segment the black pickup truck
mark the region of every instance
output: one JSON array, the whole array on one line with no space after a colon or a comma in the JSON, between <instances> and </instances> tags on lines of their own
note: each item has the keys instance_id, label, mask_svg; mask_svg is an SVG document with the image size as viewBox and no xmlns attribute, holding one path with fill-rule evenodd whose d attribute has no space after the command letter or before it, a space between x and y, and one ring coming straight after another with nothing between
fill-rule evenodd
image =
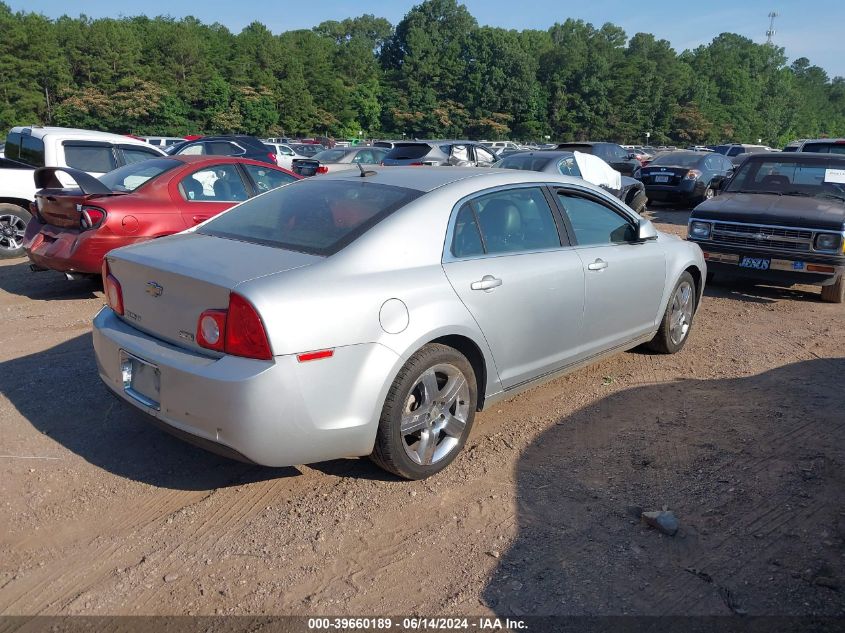
<instances>
[{"instance_id":1,"label":"black pickup truck","mask_svg":"<svg viewBox=\"0 0 845 633\"><path fill-rule=\"evenodd\" d=\"M821 286L822 301L837 303L845 302L845 155L780 152L749 155L732 176L719 184L719 195L697 206L689 218L688 239L699 244L707 261L709 275L742 277L772 285L814 284Z\"/></svg>"}]
</instances>

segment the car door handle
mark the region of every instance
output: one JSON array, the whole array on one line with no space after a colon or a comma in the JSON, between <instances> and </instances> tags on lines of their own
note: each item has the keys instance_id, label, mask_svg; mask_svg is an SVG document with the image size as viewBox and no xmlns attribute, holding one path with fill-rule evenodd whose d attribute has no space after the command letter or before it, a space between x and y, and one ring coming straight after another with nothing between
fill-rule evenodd
<instances>
[{"instance_id":1,"label":"car door handle","mask_svg":"<svg viewBox=\"0 0 845 633\"><path fill-rule=\"evenodd\" d=\"M485 275L480 281L472 282L471 285L471 290L490 290L494 288L502 285L502 280L491 275Z\"/></svg>"},{"instance_id":2,"label":"car door handle","mask_svg":"<svg viewBox=\"0 0 845 633\"><path fill-rule=\"evenodd\" d=\"M210 216L196 215L192 217L194 224L198 224L207 220L212 216Z\"/></svg>"},{"instance_id":3,"label":"car door handle","mask_svg":"<svg viewBox=\"0 0 845 633\"><path fill-rule=\"evenodd\" d=\"M598 258L593 262L588 264L587 268L592 271L602 270L608 267L608 263L602 259Z\"/></svg>"}]
</instances>

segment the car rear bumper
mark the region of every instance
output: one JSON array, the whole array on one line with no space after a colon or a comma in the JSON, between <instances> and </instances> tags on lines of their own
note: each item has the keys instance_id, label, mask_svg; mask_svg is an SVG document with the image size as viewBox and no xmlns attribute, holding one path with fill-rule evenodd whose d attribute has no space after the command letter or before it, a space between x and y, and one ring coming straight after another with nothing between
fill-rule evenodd
<instances>
[{"instance_id":1,"label":"car rear bumper","mask_svg":"<svg viewBox=\"0 0 845 633\"><path fill-rule=\"evenodd\" d=\"M396 353L377 343L336 348L333 358L302 363L293 355L276 356L271 362L230 356L213 358L172 346L126 324L106 306L95 317L92 331L99 376L115 394L150 416L173 433L218 453L268 466L286 466L369 454L372 450L383 401L399 360ZM123 362L128 354L158 368L159 391L140 399L124 385Z\"/></svg>"},{"instance_id":2,"label":"car rear bumper","mask_svg":"<svg viewBox=\"0 0 845 633\"><path fill-rule=\"evenodd\" d=\"M697 180L682 180L680 184L676 185L663 185L645 184L646 193L649 199L658 201L675 200L688 200L703 197L706 187L705 183Z\"/></svg>"},{"instance_id":3,"label":"car rear bumper","mask_svg":"<svg viewBox=\"0 0 845 633\"><path fill-rule=\"evenodd\" d=\"M750 249L746 250L727 248L702 242L694 242L699 244L706 260L709 272L779 285L809 284L814 285L828 285L834 283L839 275L845 274L845 262L836 262L812 257L806 258L801 254L766 253ZM769 260L769 268L765 270L740 267L740 261L744 256Z\"/></svg>"},{"instance_id":4,"label":"car rear bumper","mask_svg":"<svg viewBox=\"0 0 845 633\"><path fill-rule=\"evenodd\" d=\"M36 266L62 272L99 274L105 254L116 248L148 239L144 237L119 236L107 231L92 230L82 231L57 227L40 223L34 217L28 225L24 239L24 248L29 258Z\"/></svg>"}]
</instances>

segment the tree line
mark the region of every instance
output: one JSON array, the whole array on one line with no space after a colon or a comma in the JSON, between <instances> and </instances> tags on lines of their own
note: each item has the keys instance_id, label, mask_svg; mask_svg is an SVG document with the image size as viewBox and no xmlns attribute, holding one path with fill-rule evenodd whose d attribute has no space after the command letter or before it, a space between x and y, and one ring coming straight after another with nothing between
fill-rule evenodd
<instances>
[{"instance_id":1,"label":"tree line","mask_svg":"<svg viewBox=\"0 0 845 633\"><path fill-rule=\"evenodd\" d=\"M64 16L54 20L33 12L14 12L0 1L0 133L17 124L48 124L140 134L241 133L265 136L326 134L340 138L357 136L506 138L643 142L648 131L654 143L762 142L777 146L798 137L845 136L845 78L832 78L804 57L789 63L783 48L754 42L737 34L723 33L706 45L679 53L667 42L645 32L630 36L611 22L599 27L570 18L545 30L511 30L482 26L458 0L424 0L395 25L372 15L324 22L310 30L294 30L275 35L257 20L236 34L219 23L205 24L193 17L124 17L114 20Z\"/></svg>"}]
</instances>

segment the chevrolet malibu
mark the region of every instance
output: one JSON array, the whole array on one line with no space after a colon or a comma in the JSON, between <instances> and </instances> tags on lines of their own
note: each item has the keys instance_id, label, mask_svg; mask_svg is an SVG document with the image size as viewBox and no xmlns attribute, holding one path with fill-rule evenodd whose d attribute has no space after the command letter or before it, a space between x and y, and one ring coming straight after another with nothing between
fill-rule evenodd
<instances>
[{"instance_id":1,"label":"chevrolet malibu","mask_svg":"<svg viewBox=\"0 0 845 633\"><path fill-rule=\"evenodd\" d=\"M184 233L110 251L102 268L108 304L94 319L94 344L100 376L112 391L173 434L230 456L272 467L367 455L386 470L409 479L423 479L445 468L463 448L477 412L499 400L601 358L643 344L665 354L679 351L687 341L707 273L699 246L660 232L613 196L579 178L535 172L468 168L398 168L342 173L294 183L253 198Z\"/></svg>"}]
</instances>

